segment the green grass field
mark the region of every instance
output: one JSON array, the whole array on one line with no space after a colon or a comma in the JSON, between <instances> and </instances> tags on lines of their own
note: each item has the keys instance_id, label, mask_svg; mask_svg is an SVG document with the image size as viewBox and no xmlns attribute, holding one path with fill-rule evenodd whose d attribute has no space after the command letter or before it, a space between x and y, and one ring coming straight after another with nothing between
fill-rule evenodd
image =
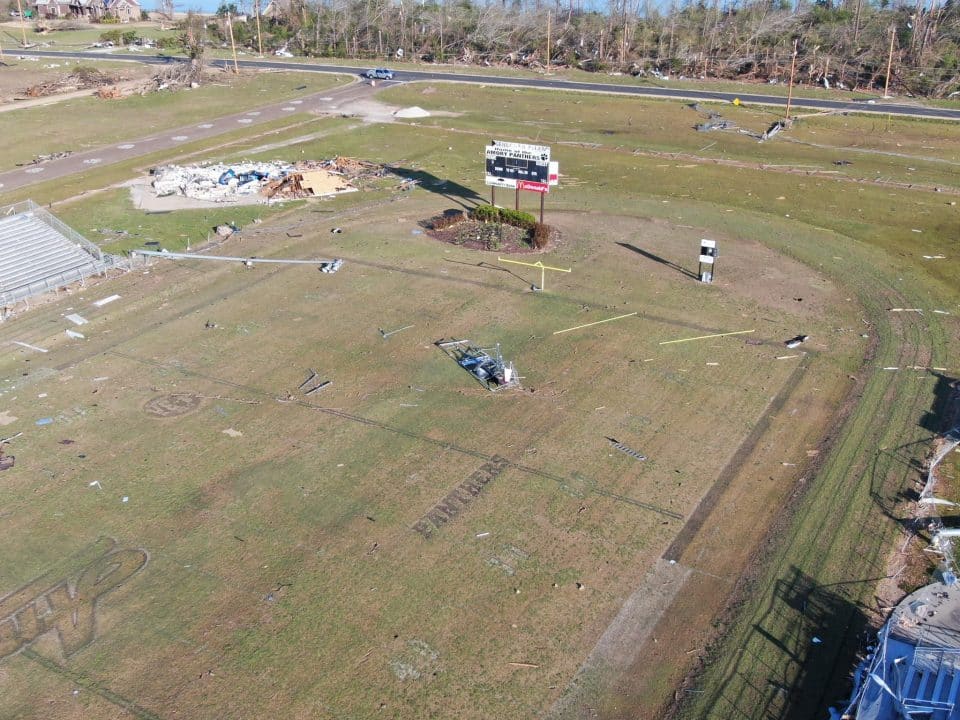
<instances>
[{"instance_id":1,"label":"green grass field","mask_svg":"<svg viewBox=\"0 0 960 720\"><path fill-rule=\"evenodd\" d=\"M683 105L600 97L423 85L381 94L387 102L463 113L390 126L318 119L316 138L284 145L305 133L293 118L270 139L232 137L223 157L363 157L421 177L419 188L401 193L391 183L335 201L275 208L217 251L230 255L345 258L336 276L309 268L157 263L64 295L0 326L0 421L17 461L0 486L7 552L0 554L0 595L23 588L0 619L0 708L11 717L509 717L662 717L680 680L703 659L705 666L674 711L684 717L806 717L836 701L863 615L900 525L885 516L917 472L909 466L932 433L918 424L937 398L934 366L957 378L956 195L957 130L954 126L852 117L810 118L781 141L759 145L740 134L693 132L696 113ZM548 277L548 294L529 293L537 271L497 265L495 254L442 244L422 233L423 218L484 199L480 150L491 135L551 143L562 186L547 199L547 220L562 233L543 261L574 272ZM55 206L79 230L104 226L136 232L117 247L155 237L173 248L230 211L142 216L117 189ZM523 376L523 390L491 395L432 344L450 336L501 346ZM701 237L716 238L722 250L715 285L690 279ZM417 522L447 500L457 511L428 538L416 531ZM724 114L762 130L769 114L731 106ZM98 561L97 537L115 538L123 562ZM312 369L333 385L307 397L297 388ZM635 317L559 335L554 331L633 312ZM669 345L661 341L746 330L751 334ZM610 436L648 456L642 463L613 449ZM89 182L115 183L121 169L100 168ZM46 185L45 201L65 200L72 190ZM782 341L801 332L812 338L797 351ZM482 492L449 495L481 476ZM61 608L69 599L82 613L72 625ZM68 313L81 313L90 323L74 329ZM121 298L99 309L91 303L113 293ZM923 313L889 313L890 307L921 307ZM799 596L820 614L799 613ZM813 654L811 634L829 638ZM410 325L387 340L378 332Z\"/></svg>"}]
</instances>

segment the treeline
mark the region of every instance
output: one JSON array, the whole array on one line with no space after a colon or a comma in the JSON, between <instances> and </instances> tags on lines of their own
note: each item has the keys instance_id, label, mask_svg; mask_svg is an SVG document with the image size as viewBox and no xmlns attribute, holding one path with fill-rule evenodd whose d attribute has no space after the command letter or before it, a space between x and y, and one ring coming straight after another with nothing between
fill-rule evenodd
<instances>
[{"instance_id":1,"label":"treeline","mask_svg":"<svg viewBox=\"0 0 960 720\"><path fill-rule=\"evenodd\" d=\"M578 0L567 5L513 1L474 2L470 0L274 0L260 9L259 35L256 10L244 17L234 5L222 5L217 18L206 20L206 37L221 45L229 43L228 16L238 46L254 52L284 50L294 54L380 61L458 62L485 65L514 64L536 68L570 66L590 71L787 82L794 57L796 82L854 89L883 89L888 81L891 92L943 98L960 89L960 0L919 0L912 6L862 0L816 0L780 0L689 2L662 9L646 0L613 0L602 10L584 9Z\"/></svg>"}]
</instances>

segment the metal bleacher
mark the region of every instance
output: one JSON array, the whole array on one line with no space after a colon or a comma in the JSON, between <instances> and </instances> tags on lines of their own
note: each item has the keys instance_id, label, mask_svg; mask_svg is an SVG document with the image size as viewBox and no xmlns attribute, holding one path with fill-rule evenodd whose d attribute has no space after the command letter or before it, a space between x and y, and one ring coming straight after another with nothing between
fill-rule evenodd
<instances>
[{"instance_id":1,"label":"metal bleacher","mask_svg":"<svg viewBox=\"0 0 960 720\"><path fill-rule=\"evenodd\" d=\"M119 259L105 253L31 200L0 208L0 304L5 306L102 273L118 264Z\"/></svg>"}]
</instances>

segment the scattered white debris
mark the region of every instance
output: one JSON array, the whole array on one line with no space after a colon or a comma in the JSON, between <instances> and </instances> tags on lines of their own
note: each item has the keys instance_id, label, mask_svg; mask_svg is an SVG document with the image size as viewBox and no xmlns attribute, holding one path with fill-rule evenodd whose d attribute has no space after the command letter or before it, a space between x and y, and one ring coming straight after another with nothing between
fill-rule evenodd
<instances>
[{"instance_id":1,"label":"scattered white debris","mask_svg":"<svg viewBox=\"0 0 960 720\"><path fill-rule=\"evenodd\" d=\"M479 539L480 538L484 538L490 535L492 533L488 532L483 532L475 534L477 535L474 536Z\"/></svg>"},{"instance_id":2,"label":"scattered white debris","mask_svg":"<svg viewBox=\"0 0 960 720\"><path fill-rule=\"evenodd\" d=\"M68 337L75 339L85 339L85 335L76 331L69 329L65 331Z\"/></svg>"},{"instance_id":3,"label":"scattered white debris","mask_svg":"<svg viewBox=\"0 0 960 720\"><path fill-rule=\"evenodd\" d=\"M129 501L129 496L124 496L121 498L121 502L124 503L128 503Z\"/></svg>"},{"instance_id":4,"label":"scattered white debris","mask_svg":"<svg viewBox=\"0 0 960 720\"><path fill-rule=\"evenodd\" d=\"M101 307L118 299L120 299L120 295L115 294L94 302L93 305L97 307Z\"/></svg>"},{"instance_id":5,"label":"scattered white debris","mask_svg":"<svg viewBox=\"0 0 960 720\"><path fill-rule=\"evenodd\" d=\"M88 320L78 314L74 313L65 316L65 318L76 325L83 325L88 323Z\"/></svg>"},{"instance_id":6,"label":"scattered white debris","mask_svg":"<svg viewBox=\"0 0 960 720\"><path fill-rule=\"evenodd\" d=\"M922 255L923 259L933 260L934 259L946 259L946 256L942 255Z\"/></svg>"},{"instance_id":7,"label":"scattered white debris","mask_svg":"<svg viewBox=\"0 0 960 720\"><path fill-rule=\"evenodd\" d=\"M93 480L95 481L91 481L88 485L90 487L95 487L102 490L102 488L101 483L97 480Z\"/></svg>"},{"instance_id":8,"label":"scattered white debris","mask_svg":"<svg viewBox=\"0 0 960 720\"><path fill-rule=\"evenodd\" d=\"M101 376L99 377L93 378L93 382L100 382L105 381L109 379L109 376Z\"/></svg>"},{"instance_id":9,"label":"scattered white debris","mask_svg":"<svg viewBox=\"0 0 960 720\"><path fill-rule=\"evenodd\" d=\"M892 366L888 366L888 367L881 368L886 371L898 371L900 367Z\"/></svg>"},{"instance_id":10,"label":"scattered white debris","mask_svg":"<svg viewBox=\"0 0 960 720\"><path fill-rule=\"evenodd\" d=\"M234 438L238 437L242 437L243 433L239 431L232 428L227 428L222 431L222 433Z\"/></svg>"},{"instance_id":11,"label":"scattered white debris","mask_svg":"<svg viewBox=\"0 0 960 720\"><path fill-rule=\"evenodd\" d=\"M951 314L947 311L936 309L932 311L933 313L938 314L948 315Z\"/></svg>"},{"instance_id":12,"label":"scattered white debris","mask_svg":"<svg viewBox=\"0 0 960 720\"><path fill-rule=\"evenodd\" d=\"M781 360L790 359L800 357L799 353L794 355L790 355L778 356L774 359Z\"/></svg>"},{"instance_id":13,"label":"scattered white debris","mask_svg":"<svg viewBox=\"0 0 960 720\"><path fill-rule=\"evenodd\" d=\"M824 641L822 639L816 636L815 636L811 638L811 642L814 644L820 644Z\"/></svg>"}]
</instances>

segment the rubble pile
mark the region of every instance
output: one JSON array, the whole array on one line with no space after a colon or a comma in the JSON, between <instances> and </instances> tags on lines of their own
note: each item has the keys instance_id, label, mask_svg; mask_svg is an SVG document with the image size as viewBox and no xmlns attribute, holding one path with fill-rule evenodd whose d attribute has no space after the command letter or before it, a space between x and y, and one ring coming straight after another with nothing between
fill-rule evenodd
<instances>
[{"instance_id":1,"label":"rubble pile","mask_svg":"<svg viewBox=\"0 0 960 720\"><path fill-rule=\"evenodd\" d=\"M351 158L337 157L327 161L302 161L294 164L278 161L182 166L172 165L159 167L153 170L153 189L159 197L179 194L194 199L218 202L226 202L240 197L261 194L270 199L278 200L319 197L357 191L356 182L385 175L383 166Z\"/></svg>"},{"instance_id":2,"label":"rubble pile","mask_svg":"<svg viewBox=\"0 0 960 720\"><path fill-rule=\"evenodd\" d=\"M285 177L294 167L288 163L278 162L267 163L261 162L247 162L227 165L221 163L202 166L198 165L184 166L172 165L154 168L152 186L158 197L180 194L190 198L211 201L224 201L238 196L258 194L266 183Z\"/></svg>"},{"instance_id":3,"label":"rubble pile","mask_svg":"<svg viewBox=\"0 0 960 720\"><path fill-rule=\"evenodd\" d=\"M56 94L80 90L100 88L117 83L119 78L102 72L94 68L82 67L77 67L72 72L51 80L28 87L23 92L26 97L34 98L45 97Z\"/></svg>"}]
</instances>

